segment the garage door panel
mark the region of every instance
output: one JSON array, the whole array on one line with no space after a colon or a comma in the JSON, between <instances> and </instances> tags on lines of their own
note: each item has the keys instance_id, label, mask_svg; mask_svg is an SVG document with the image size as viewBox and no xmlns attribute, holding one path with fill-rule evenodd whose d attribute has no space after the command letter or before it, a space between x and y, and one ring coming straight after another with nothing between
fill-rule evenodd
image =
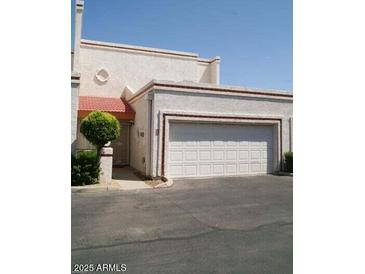
<instances>
[{"instance_id":1,"label":"garage door panel","mask_svg":"<svg viewBox=\"0 0 365 274\"><path fill-rule=\"evenodd\" d=\"M235 141L228 141L227 144L228 147L237 147L237 146L239 142Z\"/></svg>"},{"instance_id":2,"label":"garage door panel","mask_svg":"<svg viewBox=\"0 0 365 274\"><path fill-rule=\"evenodd\" d=\"M192 147L196 147L197 146L197 142L195 141L186 141L188 142L184 142L184 147L188 148Z\"/></svg>"},{"instance_id":3,"label":"garage door panel","mask_svg":"<svg viewBox=\"0 0 365 274\"><path fill-rule=\"evenodd\" d=\"M178 147L176 148L181 148L183 146L183 142L175 141L173 141L169 143L169 145L171 148Z\"/></svg>"},{"instance_id":4,"label":"garage door panel","mask_svg":"<svg viewBox=\"0 0 365 274\"><path fill-rule=\"evenodd\" d=\"M203 176L207 176L211 175L211 164L200 164L199 167L199 175Z\"/></svg>"},{"instance_id":5,"label":"garage door panel","mask_svg":"<svg viewBox=\"0 0 365 274\"><path fill-rule=\"evenodd\" d=\"M219 176L247 174L260 174L272 172L272 162L273 152L272 148L273 130L273 126L249 125L198 124L192 123L171 123L170 127L167 162L167 175L173 177Z\"/></svg>"},{"instance_id":6,"label":"garage door panel","mask_svg":"<svg viewBox=\"0 0 365 274\"><path fill-rule=\"evenodd\" d=\"M249 146L249 141L240 141L239 144L240 147L243 148L248 148Z\"/></svg>"},{"instance_id":7,"label":"garage door panel","mask_svg":"<svg viewBox=\"0 0 365 274\"><path fill-rule=\"evenodd\" d=\"M213 160L224 160L224 150L213 150Z\"/></svg>"},{"instance_id":8,"label":"garage door panel","mask_svg":"<svg viewBox=\"0 0 365 274\"><path fill-rule=\"evenodd\" d=\"M261 151L259 150L252 150L254 151L250 151L250 160L252 161L256 161L261 159Z\"/></svg>"},{"instance_id":9,"label":"garage door panel","mask_svg":"<svg viewBox=\"0 0 365 274\"><path fill-rule=\"evenodd\" d=\"M184 154L184 160L187 161L197 161L198 159L197 154L198 156L198 152L195 150L186 150Z\"/></svg>"},{"instance_id":10,"label":"garage door panel","mask_svg":"<svg viewBox=\"0 0 365 274\"><path fill-rule=\"evenodd\" d=\"M213 164L213 174L216 175L224 175L224 164Z\"/></svg>"},{"instance_id":11,"label":"garage door panel","mask_svg":"<svg viewBox=\"0 0 365 274\"><path fill-rule=\"evenodd\" d=\"M237 160L237 151L235 150L227 150L226 153L226 160Z\"/></svg>"},{"instance_id":12,"label":"garage door panel","mask_svg":"<svg viewBox=\"0 0 365 274\"><path fill-rule=\"evenodd\" d=\"M266 172L270 169L270 165L269 167L268 163L262 163L261 166L261 171Z\"/></svg>"},{"instance_id":13,"label":"garage door panel","mask_svg":"<svg viewBox=\"0 0 365 274\"><path fill-rule=\"evenodd\" d=\"M183 161L183 150L171 150L169 155L170 157L169 161L173 161L177 162L176 161L180 162Z\"/></svg>"},{"instance_id":14,"label":"garage door panel","mask_svg":"<svg viewBox=\"0 0 365 274\"><path fill-rule=\"evenodd\" d=\"M211 159L211 151L209 150L200 150L199 153L199 160L202 161L210 161Z\"/></svg>"},{"instance_id":15,"label":"garage door panel","mask_svg":"<svg viewBox=\"0 0 365 274\"><path fill-rule=\"evenodd\" d=\"M222 141L213 141L213 147L223 147L224 146L224 142Z\"/></svg>"},{"instance_id":16,"label":"garage door panel","mask_svg":"<svg viewBox=\"0 0 365 274\"><path fill-rule=\"evenodd\" d=\"M180 164L170 164L169 167L169 172L170 176L175 177L181 177L185 176L183 174L183 166Z\"/></svg>"},{"instance_id":17,"label":"garage door panel","mask_svg":"<svg viewBox=\"0 0 365 274\"><path fill-rule=\"evenodd\" d=\"M211 141L199 141L199 147L205 147L203 148L207 147L210 147L211 145Z\"/></svg>"},{"instance_id":18,"label":"garage door panel","mask_svg":"<svg viewBox=\"0 0 365 274\"><path fill-rule=\"evenodd\" d=\"M248 174L249 172L249 164L247 163L238 163L238 173L241 174Z\"/></svg>"},{"instance_id":19,"label":"garage door panel","mask_svg":"<svg viewBox=\"0 0 365 274\"><path fill-rule=\"evenodd\" d=\"M226 167L226 174L229 175L236 175L237 173L237 164L235 163L229 163L231 164L226 164L225 169Z\"/></svg>"},{"instance_id":20,"label":"garage door panel","mask_svg":"<svg viewBox=\"0 0 365 274\"><path fill-rule=\"evenodd\" d=\"M249 151L247 150L239 150L239 160L247 160L248 162L249 158Z\"/></svg>"},{"instance_id":21,"label":"garage door panel","mask_svg":"<svg viewBox=\"0 0 365 274\"><path fill-rule=\"evenodd\" d=\"M263 145L263 143L258 141L251 141L250 143L250 147L253 148L261 148Z\"/></svg>"},{"instance_id":22,"label":"garage door panel","mask_svg":"<svg viewBox=\"0 0 365 274\"><path fill-rule=\"evenodd\" d=\"M191 165L187 164L189 165L184 165L184 176L194 176L194 177L198 175L197 172L197 164L189 164Z\"/></svg>"},{"instance_id":23,"label":"garage door panel","mask_svg":"<svg viewBox=\"0 0 365 274\"><path fill-rule=\"evenodd\" d=\"M250 168L251 166L250 172L253 173L260 173L261 171L261 163L253 162L255 163L250 163Z\"/></svg>"}]
</instances>

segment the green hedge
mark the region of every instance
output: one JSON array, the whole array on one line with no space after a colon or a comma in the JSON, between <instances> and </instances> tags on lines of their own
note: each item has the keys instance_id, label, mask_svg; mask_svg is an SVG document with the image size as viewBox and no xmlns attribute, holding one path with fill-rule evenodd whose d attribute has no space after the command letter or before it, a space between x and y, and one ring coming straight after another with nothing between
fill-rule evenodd
<instances>
[{"instance_id":1,"label":"green hedge","mask_svg":"<svg viewBox=\"0 0 365 274\"><path fill-rule=\"evenodd\" d=\"M77 186L94 184L98 183L99 174L100 172L100 168L98 162L97 155L96 151L80 151L76 155L72 155L71 162L71 186Z\"/></svg>"},{"instance_id":2,"label":"green hedge","mask_svg":"<svg viewBox=\"0 0 365 274\"><path fill-rule=\"evenodd\" d=\"M293 152L287 152L284 154L285 160L285 168L287 172L291 172L292 174L293 170Z\"/></svg>"}]
</instances>

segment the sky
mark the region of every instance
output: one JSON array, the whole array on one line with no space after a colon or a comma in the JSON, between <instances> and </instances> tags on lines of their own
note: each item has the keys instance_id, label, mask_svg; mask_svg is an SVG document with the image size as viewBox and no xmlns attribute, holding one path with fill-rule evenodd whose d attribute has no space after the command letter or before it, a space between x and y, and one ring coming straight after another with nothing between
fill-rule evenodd
<instances>
[{"instance_id":1,"label":"sky","mask_svg":"<svg viewBox=\"0 0 365 274\"><path fill-rule=\"evenodd\" d=\"M268 89L291 90L293 85L292 74L293 67L292 62L292 0L152 0L85 0L83 23L82 38L86 39L190 52L198 53L203 58L221 57L220 74L220 85L226 85ZM74 1L72 1L72 44L74 32Z\"/></svg>"}]
</instances>

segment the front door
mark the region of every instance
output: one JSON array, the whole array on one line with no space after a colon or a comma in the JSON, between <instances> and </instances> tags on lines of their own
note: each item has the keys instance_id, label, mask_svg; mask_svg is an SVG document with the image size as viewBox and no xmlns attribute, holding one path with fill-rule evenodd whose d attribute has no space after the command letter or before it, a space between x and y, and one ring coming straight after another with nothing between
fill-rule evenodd
<instances>
[{"instance_id":1,"label":"front door","mask_svg":"<svg viewBox=\"0 0 365 274\"><path fill-rule=\"evenodd\" d=\"M129 144L130 128L130 124L122 121L118 121L120 122L120 134L119 138L115 140L111 143L111 147L113 148L113 166L117 166L116 167L120 166L129 165Z\"/></svg>"}]
</instances>

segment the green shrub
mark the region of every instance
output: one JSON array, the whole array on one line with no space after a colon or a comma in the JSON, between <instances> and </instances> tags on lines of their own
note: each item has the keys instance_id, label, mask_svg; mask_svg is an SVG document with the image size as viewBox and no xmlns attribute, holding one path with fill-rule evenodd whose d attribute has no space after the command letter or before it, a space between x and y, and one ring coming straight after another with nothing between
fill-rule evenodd
<instances>
[{"instance_id":1,"label":"green shrub","mask_svg":"<svg viewBox=\"0 0 365 274\"><path fill-rule=\"evenodd\" d=\"M72 155L71 162L71 186L77 186L94 184L98 183L98 181L100 170L96 151L79 151L76 155Z\"/></svg>"},{"instance_id":2,"label":"green shrub","mask_svg":"<svg viewBox=\"0 0 365 274\"><path fill-rule=\"evenodd\" d=\"M284 154L285 160L285 169L287 172L291 172L292 174L293 170L293 152L287 152Z\"/></svg>"},{"instance_id":3,"label":"green shrub","mask_svg":"<svg viewBox=\"0 0 365 274\"><path fill-rule=\"evenodd\" d=\"M110 141L112 141L118 138L120 133L120 128L119 121L112 115L106 112L96 111L92 112L81 121L80 127L80 131L86 138L89 141L98 148L98 150Z\"/></svg>"}]
</instances>

